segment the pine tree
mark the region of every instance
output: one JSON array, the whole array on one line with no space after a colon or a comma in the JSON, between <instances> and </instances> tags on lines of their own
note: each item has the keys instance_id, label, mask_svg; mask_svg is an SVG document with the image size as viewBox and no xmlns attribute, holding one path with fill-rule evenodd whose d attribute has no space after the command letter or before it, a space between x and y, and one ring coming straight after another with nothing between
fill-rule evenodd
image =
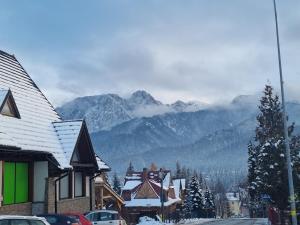
<instances>
[{"instance_id":1,"label":"pine tree","mask_svg":"<svg viewBox=\"0 0 300 225\"><path fill-rule=\"evenodd\" d=\"M258 125L256 129L255 143L249 144L248 148L249 158L248 156L249 184L249 189L252 200L259 200L262 195L268 195L276 206L282 211L287 209L288 205L288 188L287 171L286 166L283 123L282 111L278 96L273 94L273 88L267 84L264 91L264 96L260 99L259 114L257 117ZM299 155L299 137L292 136L294 125L292 124L289 128L289 135L291 139L291 150L293 170L295 171L300 162ZM299 185L299 180L294 171L294 175L295 186Z\"/></svg>"},{"instance_id":2,"label":"pine tree","mask_svg":"<svg viewBox=\"0 0 300 225\"><path fill-rule=\"evenodd\" d=\"M258 153L257 147L254 146L251 141L250 141L248 145L248 190L250 199L249 200L249 206L250 216L251 218L254 217L254 213L257 204L261 204L259 202L259 196L257 191L256 174L256 169Z\"/></svg>"},{"instance_id":3,"label":"pine tree","mask_svg":"<svg viewBox=\"0 0 300 225\"><path fill-rule=\"evenodd\" d=\"M183 206L183 210L184 218L191 218L192 212L192 205L191 196L187 195L184 200ZM190 189L186 190L189 191L189 190Z\"/></svg>"},{"instance_id":4,"label":"pine tree","mask_svg":"<svg viewBox=\"0 0 300 225\"><path fill-rule=\"evenodd\" d=\"M218 178L216 182L214 187L215 197L215 201L216 215L222 218L225 218L227 209L227 204L226 191L224 185L219 178Z\"/></svg>"},{"instance_id":5,"label":"pine tree","mask_svg":"<svg viewBox=\"0 0 300 225\"><path fill-rule=\"evenodd\" d=\"M121 194L121 186L120 181L116 173L114 173L113 180L113 189L116 193Z\"/></svg>"},{"instance_id":6,"label":"pine tree","mask_svg":"<svg viewBox=\"0 0 300 225\"><path fill-rule=\"evenodd\" d=\"M130 175L131 174L134 172L134 168L131 161L130 160L129 166L128 166L126 174Z\"/></svg>"},{"instance_id":7,"label":"pine tree","mask_svg":"<svg viewBox=\"0 0 300 225\"><path fill-rule=\"evenodd\" d=\"M191 207L192 217L199 217L203 216L204 208L203 198L203 194L198 181L194 175L191 180L189 194L190 199L191 197Z\"/></svg>"},{"instance_id":8,"label":"pine tree","mask_svg":"<svg viewBox=\"0 0 300 225\"><path fill-rule=\"evenodd\" d=\"M182 176L182 172L180 163L177 161L176 164L176 173L175 178L177 179L184 178Z\"/></svg>"},{"instance_id":9,"label":"pine tree","mask_svg":"<svg viewBox=\"0 0 300 225\"><path fill-rule=\"evenodd\" d=\"M207 188L204 195L204 203L205 201L204 207L206 212L206 216L207 218L211 218L215 217L215 207L214 198L210 190Z\"/></svg>"},{"instance_id":10,"label":"pine tree","mask_svg":"<svg viewBox=\"0 0 300 225\"><path fill-rule=\"evenodd\" d=\"M187 183L190 183L191 177L191 169L189 168L186 169L186 174L185 178Z\"/></svg>"}]
</instances>

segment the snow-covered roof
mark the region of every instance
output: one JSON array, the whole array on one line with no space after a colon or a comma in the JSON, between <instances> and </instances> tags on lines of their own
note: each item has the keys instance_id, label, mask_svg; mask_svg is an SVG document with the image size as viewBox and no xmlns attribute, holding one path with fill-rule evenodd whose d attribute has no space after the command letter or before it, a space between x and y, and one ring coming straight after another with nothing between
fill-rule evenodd
<instances>
[{"instance_id":1,"label":"snow-covered roof","mask_svg":"<svg viewBox=\"0 0 300 225\"><path fill-rule=\"evenodd\" d=\"M78 120L76 121L65 121L53 122L53 125L56 132L58 136L58 138L61 144L65 155L67 160L70 162L72 155L76 145L83 121L82 120Z\"/></svg>"},{"instance_id":2,"label":"snow-covered roof","mask_svg":"<svg viewBox=\"0 0 300 225\"><path fill-rule=\"evenodd\" d=\"M123 188L121 189L124 190L131 190L133 189L142 183L141 181L135 180L128 180L125 184Z\"/></svg>"},{"instance_id":3,"label":"snow-covered roof","mask_svg":"<svg viewBox=\"0 0 300 225\"><path fill-rule=\"evenodd\" d=\"M0 51L0 91L0 101L8 90L10 90L13 97L21 118L16 118L3 115L0 115L0 145L5 146L19 147L21 150L38 151L52 154L59 164L60 168L70 168L70 154L79 127L82 121L67 122L63 122L52 106L27 73L15 57L4 52Z\"/></svg>"},{"instance_id":4,"label":"snow-covered roof","mask_svg":"<svg viewBox=\"0 0 300 225\"><path fill-rule=\"evenodd\" d=\"M230 201L239 201L239 194L237 193L233 193L229 192L231 193L226 193L226 198Z\"/></svg>"},{"instance_id":5,"label":"snow-covered roof","mask_svg":"<svg viewBox=\"0 0 300 225\"><path fill-rule=\"evenodd\" d=\"M169 187L171 179L171 174L169 171L165 176L163 182L163 186L165 187Z\"/></svg>"},{"instance_id":6,"label":"snow-covered roof","mask_svg":"<svg viewBox=\"0 0 300 225\"><path fill-rule=\"evenodd\" d=\"M15 140L5 133L4 132L0 132L0 146L11 147L16 148L20 148L18 144Z\"/></svg>"},{"instance_id":7,"label":"snow-covered roof","mask_svg":"<svg viewBox=\"0 0 300 225\"><path fill-rule=\"evenodd\" d=\"M176 198L179 198L180 196L180 184L183 191L184 189L185 191L185 179L175 179L174 181L173 179L173 184Z\"/></svg>"},{"instance_id":8,"label":"snow-covered roof","mask_svg":"<svg viewBox=\"0 0 300 225\"><path fill-rule=\"evenodd\" d=\"M160 188L161 187L161 183L157 182L153 180L149 180L150 182L151 183L159 187ZM164 190L168 190L169 188L169 186L163 186L163 187Z\"/></svg>"},{"instance_id":9,"label":"snow-covered roof","mask_svg":"<svg viewBox=\"0 0 300 225\"><path fill-rule=\"evenodd\" d=\"M106 171L110 170L110 168L97 154L95 154L96 160L98 167L99 170L108 170Z\"/></svg>"},{"instance_id":10,"label":"snow-covered roof","mask_svg":"<svg viewBox=\"0 0 300 225\"><path fill-rule=\"evenodd\" d=\"M0 89L0 106L3 104L4 100L6 97L8 93L8 89Z\"/></svg>"}]
</instances>

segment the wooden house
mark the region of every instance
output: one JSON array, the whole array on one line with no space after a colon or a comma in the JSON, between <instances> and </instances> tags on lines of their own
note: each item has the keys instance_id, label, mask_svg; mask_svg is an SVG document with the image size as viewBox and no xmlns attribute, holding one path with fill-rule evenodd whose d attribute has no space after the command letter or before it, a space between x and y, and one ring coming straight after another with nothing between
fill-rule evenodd
<instances>
[{"instance_id":1,"label":"wooden house","mask_svg":"<svg viewBox=\"0 0 300 225\"><path fill-rule=\"evenodd\" d=\"M179 194L182 190L174 190L177 188L174 187L170 171L166 170L163 171L165 175L163 179L163 185L161 185L161 181L159 177L159 171L155 170L149 170L145 167L142 172L138 172L132 171L126 174L124 185L122 189L122 196L125 202L124 209L124 215L127 215L127 220L130 224L134 224L138 222L138 218L145 216L154 217L162 214L161 203L161 192L163 192L163 198L164 206L163 213L165 218L169 218L175 211L177 206L182 202Z\"/></svg>"},{"instance_id":2,"label":"wooden house","mask_svg":"<svg viewBox=\"0 0 300 225\"><path fill-rule=\"evenodd\" d=\"M94 208L94 177L104 171L110 170L106 164L96 156L93 147L86 124L84 120L68 121L63 121L49 102L19 62L13 55L0 51L0 197L0 214L16 214L27 215L43 213L59 213L68 211L85 212Z\"/></svg>"}]
</instances>

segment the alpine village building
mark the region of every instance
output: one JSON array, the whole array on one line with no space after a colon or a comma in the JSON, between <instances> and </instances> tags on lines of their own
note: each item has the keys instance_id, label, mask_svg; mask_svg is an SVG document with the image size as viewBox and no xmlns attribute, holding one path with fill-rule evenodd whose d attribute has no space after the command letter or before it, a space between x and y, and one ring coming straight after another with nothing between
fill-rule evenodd
<instances>
[{"instance_id":1,"label":"alpine village building","mask_svg":"<svg viewBox=\"0 0 300 225\"><path fill-rule=\"evenodd\" d=\"M34 215L43 213L86 212L94 209L95 205L94 178L104 172L109 170L108 166L95 154L86 125L85 120L63 121L49 102L14 56L0 50L0 214Z\"/></svg>"},{"instance_id":2,"label":"alpine village building","mask_svg":"<svg viewBox=\"0 0 300 225\"><path fill-rule=\"evenodd\" d=\"M163 212L165 220L166 219L170 218L176 211L182 205L185 193L185 179L172 180L171 172L168 170L163 170L164 176L163 181L163 185L161 188L161 180L159 177L159 172L161 171L150 169L144 168L142 172L132 171L127 171L124 184L121 195L124 200L123 215L127 216L126 220L131 224L135 224L138 222L138 218L145 216L154 217L162 214L161 205L161 192L163 189L163 197L164 207Z\"/></svg>"}]
</instances>

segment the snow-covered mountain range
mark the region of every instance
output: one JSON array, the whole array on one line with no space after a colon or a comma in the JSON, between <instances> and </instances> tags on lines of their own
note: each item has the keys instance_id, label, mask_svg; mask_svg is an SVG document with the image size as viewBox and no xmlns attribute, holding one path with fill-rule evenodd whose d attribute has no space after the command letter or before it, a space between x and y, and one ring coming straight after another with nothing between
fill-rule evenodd
<instances>
[{"instance_id":1,"label":"snow-covered mountain range","mask_svg":"<svg viewBox=\"0 0 300 225\"><path fill-rule=\"evenodd\" d=\"M256 124L257 106L259 102L259 96L242 95L235 98L230 104L223 106L211 106L197 102L191 102L187 103L180 101L168 105L156 100L148 93L144 91L137 91L128 98L123 98L117 95L111 94L78 98L57 109L61 116L65 119L74 119L85 118L92 134L92 138L95 148L110 165L117 171L123 172L131 160L136 167L142 167L154 162L159 166L174 167L177 160L186 166L207 170L212 169L245 170L247 165L247 144L253 135ZM300 103L288 103L287 106L290 120L300 125Z\"/></svg>"},{"instance_id":2,"label":"snow-covered mountain range","mask_svg":"<svg viewBox=\"0 0 300 225\"><path fill-rule=\"evenodd\" d=\"M135 118L144 117L151 117L151 116L174 112L176 113L181 112L191 112L206 108L208 105L204 103L193 101L189 102L177 101L172 104L165 104L155 99L147 92L139 90L135 92L128 98L123 98L115 94L108 94L93 96L89 96L77 98L72 101L65 104L57 109L57 110L62 117L66 119L80 119L85 118L91 132L95 132L103 130L108 130L117 125Z\"/></svg>"}]
</instances>

